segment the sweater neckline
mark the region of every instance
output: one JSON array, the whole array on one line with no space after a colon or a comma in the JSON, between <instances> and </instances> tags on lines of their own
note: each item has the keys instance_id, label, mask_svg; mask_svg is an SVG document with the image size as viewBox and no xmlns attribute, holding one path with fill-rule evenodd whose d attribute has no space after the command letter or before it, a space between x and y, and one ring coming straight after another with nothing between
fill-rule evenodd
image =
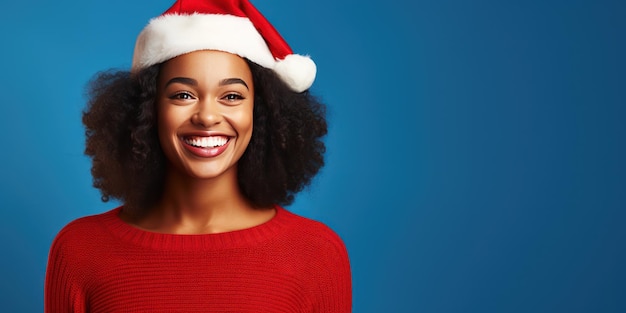
<instances>
[{"instance_id":1,"label":"sweater neckline","mask_svg":"<svg viewBox=\"0 0 626 313\"><path fill-rule=\"evenodd\" d=\"M271 239L287 229L289 225L293 222L293 214L278 205L274 205L276 212L273 218L266 222L250 228L220 233L210 234L174 234L160 233L144 230L128 224L119 217L122 206L116 208L101 215L104 226L114 235L123 241L147 248L159 250L176 250L199 251L233 249L258 245Z\"/></svg>"}]
</instances>

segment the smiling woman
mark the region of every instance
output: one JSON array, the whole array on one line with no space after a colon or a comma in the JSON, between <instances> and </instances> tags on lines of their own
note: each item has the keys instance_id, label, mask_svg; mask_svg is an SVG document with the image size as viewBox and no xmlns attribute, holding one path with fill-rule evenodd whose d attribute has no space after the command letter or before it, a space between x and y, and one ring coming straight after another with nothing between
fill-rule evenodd
<instances>
[{"instance_id":1,"label":"smiling woman","mask_svg":"<svg viewBox=\"0 0 626 313\"><path fill-rule=\"evenodd\" d=\"M138 38L132 71L100 74L91 84L90 101L83 117L87 135L86 154L92 157L94 185L101 190L103 200L120 199L125 204L108 212L75 220L61 230L51 248L46 279L45 306L47 312L112 312L123 311L174 312L351 312L351 280L347 252L340 238L325 225L290 213L281 207L292 202L295 194L307 185L323 164L324 143L320 140L326 133L324 106L307 92L315 77L315 65L309 58L294 54L269 23L246 1L177 1L163 16L153 19ZM242 46L241 38L251 40Z\"/></svg>"},{"instance_id":2,"label":"smiling woman","mask_svg":"<svg viewBox=\"0 0 626 313\"><path fill-rule=\"evenodd\" d=\"M163 63L157 83L157 110L159 135L161 146L166 156L173 164L177 171L185 175L201 179L224 175L233 181L237 180L235 165L243 154L251 139L254 96L254 89L247 86L253 86L251 72L246 62L236 55L224 52L203 50L182 55Z\"/></svg>"}]
</instances>

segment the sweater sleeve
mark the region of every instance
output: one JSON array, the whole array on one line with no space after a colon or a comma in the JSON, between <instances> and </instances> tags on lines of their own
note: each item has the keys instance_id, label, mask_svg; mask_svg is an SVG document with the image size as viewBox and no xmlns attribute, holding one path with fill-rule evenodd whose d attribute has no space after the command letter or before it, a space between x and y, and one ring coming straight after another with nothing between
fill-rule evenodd
<instances>
[{"instance_id":1,"label":"sweater sleeve","mask_svg":"<svg viewBox=\"0 0 626 313\"><path fill-rule=\"evenodd\" d=\"M80 249L71 244L72 238L76 236L65 227L57 236L53 242L50 250L47 267L46 274L44 296L44 312L49 313L64 313L68 312L81 313L86 312L86 307L84 291L81 285L81 278L77 271L77 264L74 264L72 255L80 254Z\"/></svg>"},{"instance_id":2,"label":"sweater sleeve","mask_svg":"<svg viewBox=\"0 0 626 313\"><path fill-rule=\"evenodd\" d=\"M352 311L352 296L351 273L348 255L345 245L339 237L329 229L326 238L328 244L324 249L320 249L318 257L319 274L316 302L320 313L348 313Z\"/></svg>"}]
</instances>

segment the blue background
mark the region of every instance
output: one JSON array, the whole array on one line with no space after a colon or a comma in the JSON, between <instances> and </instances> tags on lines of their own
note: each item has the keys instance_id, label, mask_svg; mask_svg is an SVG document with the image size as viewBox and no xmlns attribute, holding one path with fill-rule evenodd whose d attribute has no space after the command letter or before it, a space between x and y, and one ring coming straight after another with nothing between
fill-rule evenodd
<instances>
[{"instance_id":1,"label":"blue background","mask_svg":"<svg viewBox=\"0 0 626 313\"><path fill-rule=\"evenodd\" d=\"M355 312L626 312L626 122L626 17L624 1L545 1L449 0L415 1L255 0L255 5L270 19L297 52L312 54L320 72L313 88L329 105L330 133L327 138L327 167L289 209L327 223L342 236L351 255ZM0 307L3 312L40 312L43 307L43 285L48 248L55 234L66 222L81 216L106 211L117 204L99 202L99 193L91 187L90 162L82 153L84 137L80 118L84 103L84 85L95 72L113 67L129 68L135 37L149 19L168 8L171 0L36 1L2 1L0 77L0 139L2 143L0 193L0 275Z\"/></svg>"}]
</instances>

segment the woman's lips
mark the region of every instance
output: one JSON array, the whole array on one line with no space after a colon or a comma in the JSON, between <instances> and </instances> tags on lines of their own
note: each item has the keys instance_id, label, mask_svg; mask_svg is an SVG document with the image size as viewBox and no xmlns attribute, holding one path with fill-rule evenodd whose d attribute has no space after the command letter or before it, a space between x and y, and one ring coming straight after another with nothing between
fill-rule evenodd
<instances>
[{"instance_id":1,"label":"woman's lips","mask_svg":"<svg viewBox=\"0 0 626 313\"><path fill-rule=\"evenodd\" d=\"M187 136L184 136L180 138L183 145L186 149L194 155L199 157L208 158L215 157L219 155L225 151L228 146L230 142L230 137L224 135L204 136L191 135Z\"/></svg>"}]
</instances>

